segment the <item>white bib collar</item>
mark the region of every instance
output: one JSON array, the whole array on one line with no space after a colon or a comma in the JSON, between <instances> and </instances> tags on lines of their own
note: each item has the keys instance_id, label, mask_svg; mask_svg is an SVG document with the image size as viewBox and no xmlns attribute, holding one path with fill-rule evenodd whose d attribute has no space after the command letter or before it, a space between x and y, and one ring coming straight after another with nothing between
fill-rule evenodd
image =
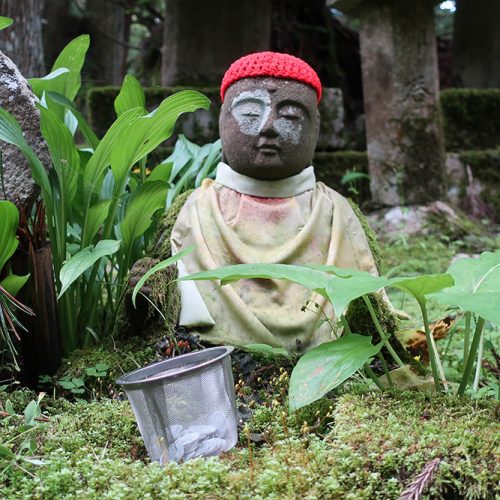
<instances>
[{"instance_id":1,"label":"white bib collar","mask_svg":"<svg viewBox=\"0 0 500 500\"><path fill-rule=\"evenodd\" d=\"M217 173L215 182L240 193L257 197L278 198L287 198L292 197L314 188L316 184L316 180L313 166L309 166L299 173L293 176L277 180L261 180L252 178L239 173L235 171L227 164L220 162L217 168Z\"/></svg>"}]
</instances>

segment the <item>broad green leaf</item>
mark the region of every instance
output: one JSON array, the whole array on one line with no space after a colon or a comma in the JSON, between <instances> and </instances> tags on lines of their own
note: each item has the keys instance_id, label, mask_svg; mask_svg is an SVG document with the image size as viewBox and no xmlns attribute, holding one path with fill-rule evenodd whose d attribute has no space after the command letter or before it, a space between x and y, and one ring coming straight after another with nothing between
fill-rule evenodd
<instances>
[{"instance_id":1,"label":"broad green leaf","mask_svg":"<svg viewBox=\"0 0 500 500\"><path fill-rule=\"evenodd\" d=\"M138 80L131 75L126 75L123 82L120 92L114 102L114 106L117 116L119 116L130 109L137 108L145 108L145 95L142 87Z\"/></svg>"},{"instance_id":2,"label":"broad green leaf","mask_svg":"<svg viewBox=\"0 0 500 500\"><path fill-rule=\"evenodd\" d=\"M438 275L426 275L413 278L387 278L383 276L378 277L366 272L349 269L343 269L332 266L315 266L316 269L322 269L333 274L332 279L328 282L327 291L328 297L332 303L337 317L345 313L348 305L351 301L364 295L375 292L387 286L393 286L401 289L411 294L418 300L423 300L424 296L453 284L453 279L448 274Z\"/></svg>"},{"instance_id":3,"label":"broad green leaf","mask_svg":"<svg viewBox=\"0 0 500 500\"><path fill-rule=\"evenodd\" d=\"M352 172L346 172L341 179L341 184L344 185L354 182L360 179L368 179L371 177L367 174L362 172L350 171Z\"/></svg>"},{"instance_id":4,"label":"broad green leaf","mask_svg":"<svg viewBox=\"0 0 500 500\"><path fill-rule=\"evenodd\" d=\"M196 159L189 163L189 168L185 171L180 179L176 181L173 188L169 190L167 201L167 208L170 207L174 199L181 193L187 189L194 184L195 178L198 171L199 171L201 157L200 159Z\"/></svg>"},{"instance_id":5,"label":"broad green leaf","mask_svg":"<svg viewBox=\"0 0 500 500\"><path fill-rule=\"evenodd\" d=\"M47 143L51 157L53 165L58 177L62 200L65 202L68 212L71 208L71 203L76 193L79 170L80 157L75 147L73 137L69 130L55 113L48 109L38 105L40 112L42 133Z\"/></svg>"},{"instance_id":6,"label":"broad green leaf","mask_svg":"<svg viewBox=\"0 0 500 500\"><path fill-rule=\"evenodd\" d=\"M184 277L180 279L181 281L188 280L221 280L221 286L243 279L252 279L256 278L269 279L283 279L291 281L314 291L323 296L327 297L326 288L331 276L322 271L300 266L281 264L238 264L207 271L195 273Z\"/></svg>"},{"instance_id":7,"label":"broad green leaf","mask_svg":"<svg viewBox=\"0 0 500 500\"><path fill-rule=\"evenodd\" d=\"M38 415L38 410L39 408L37 402L33 400L27 405L24 411L25 423L28 425L34 425L35 423L35 419Z\"/></svg>"},{"instance_id":8,"label":"broad green leaf","mask_svg":"<svg viewBox=\"0 0 500 500\"><path fill-rule=\"evenodd\" d=\"M164 162L173 162L173 166L170 177L169 182L173 183L177 177L194 157L195 153L192 152L192 148L189 147L190 141L187 140L183 134L179 134L178 138L175 144L174 149L172 153Z\"/></svg>"},{"instance_id":9,"label":"broad green leaf","mask_svg":"<svg viewBox=\"0 0 500 500\"><path fill-rule=\"evenodd\" d=\"M1 16L0 17L0 30L2 30L8 27L13 23L13 19L7 17Z\"/></svg>"},{"instance_id":10,"label":"broad green leaf","mask_svg":"<svg viewBox=\"0 0 500 500\"><path fill-rule=\"evenodd\" d=\"M172 170L173 166L173 162L165 162L156 166L148 177L146 182L150 182L158 180L168 182L170 174Z\"/></svg>"},{"instance_id":11,"label":"broad green leaf","mask_svg":"<svg viewBox=\"0 0 500 500\"><path fill-rule=\"evenodd\" d=\"M453 278L456 283L452 286L432 295L434 299L445 305L459 306L463 311L472 312L500 326L500 249L495 252L483 252L477 259L466 258L457 260L449 267L448 272Z\"/></svg>"},{"instance_id":12,"label":"broad green leaf","mask_svg":"<svg viewBox=\"0 0 500 500\"><path fill-rule=\"evenodd\" d=\"M66 97L71 103L75 99L81 84L81 70L85 60L85 56L89 46L89 35L81 35L70 42L60 53L53 66L50 74L43 78L31 78L29 82L38 98L41 99L44 93L56 93ZM46 106L54 112L63 120L67 109L62 105L53 101L48 101Z\"/></svg>"},{"instance_id":13,"label":"broad green leaf","mask_svg":"<svg viewBox=\"0 0 500 500\"><path fill-rule=\"evenodd\" d=\"M32 88L34 94L41 100L43 97L44 93L49 93L51 88L62 88L64 85L63 79L67 78L67 74L71 71L67 68L60 67L43 77L37 78L31 78L28 80Z\"/></svg>"},{"instance_id":14,"label":"broad green leaf","mask_svg":"<svg viewBox=\"0 0 500 500\"><path fill-rule=\"evenodd\" d=\"M111 166L117 185L120 186L131 167L148 154L171 135L177 119L181 114L201 108L208 109L210 102L207 97L196 91L181 91L164 100L157 109L147 115L132 119L121 132L111 153ZM125 112L120 118L126 114Z\"/></svg>"},{"instance_id":15,"label":"broad green leaf","mask_svg":"<svg viewBox=\"0 0 500 500\"><path fill-rule=\"evenodd\" d=\"M69 68L69 75L64 79L63 85L54 89L45 89L55 92L64 96L72 102L77 94L81 84L81 70L85 61L85 57L90 43L90 39L89 35L80 35L66 45L57 58L53 66L52 71L62 68Z\"/></svg>"},{"instance_id":16,"label":"broad green leaf","mask_svg":"<svg viewBox=\"0 0 500 500\"><path fill-rule=\"evenodd\" d=\"M282 357L291 358L290 353L284 348L277 348L267 344L247 344L243 346L244 350L254 353L261 354L272 357L276 357L280 356Z\"/></svg>"},{"instance_id":17,"label":"broad green leaf","mask_svg":"<svg viewBox=\"0 0 500 500\"><path fill-rule=\"evenodd\" d=\"M45 93L47 97L55 102L64 106L72 113L78 122L81 131L91 147L95 150L99 144L99 140L92 130L83 116L76 108L71 101L64 96L53 92Z\"/></svg>"},{"instance_id":18,"label":"broad green leaf","mask_svg":"<svg viewBox=\"0 0 500 500\"><path fill-rule=\"evenodd\" d=\"M222 155L221 146L221 141L220 139L210 145L210 149L208 157L206 158L202 167L199 171L196 178L195 183L195 187L199 187L204 179L210 176L216 169L218 164L221 159Z\"/></svg>"},{"instance_id":19,"label":"broad green leaf","mask_svg":"<svg viewBox=\"0 0 500 500\"><path fill-rule=\"evenodd\" d=\"M391 281L387 278L374 276L367 272L359 271L348 269L342 269L330 266L321 267L331 273L339 273L331 276L326 289L327 295L333 306L335 313L338 318L344 314L348 306L351 301L362 296L379 290L388 285Z\"/></svg>"},{"instance_id":20,"label":"broad green leaf","mask_svg":"<svg viewBox=\"0 0 500 500\"><path fill-rule=\"evenodd\" d=\"M150 226L152 222L152 215L158 210L164 208L167 189L167 183L160 181L146 182L138 188L134 193L128 205L124 219L120 227L123 240L124 246L128 247L132 245L135 239L143 234Z\"/></svg>"},{"instance_id":21,"label":"broad green leaf","mask_svg":"<svg viewBox=\"0 0 500 500\"><path fill-rule=\"evenodd\" d=\"M12 459L16 457L16 455L8 448L6 446L0 445L0 458Z\"/></svg>"},{"instance_id":22,"label":"broad green leaf","mask_svg":"<svg viewBox=\"0 0 500 500\"><path fill-rule=\"evenodd\" d=\"M90 197L95 190L98 190L104 174L111 161L111 152L114 145L118 143L118 138L134 119L142 115L145 111L140 108L134 108L124 113L113 123L99 143L92 156L85 167L83 177L84 188L86 191L86 196Z\"/></svg>"},{"instance_id":23,"label":"broad green leaf","mask_svg":"<svg viewBox=\"0 0 500 500\"><path fill-rule=\"evenodd\" d=\"M21 276L13 274L10 274L1 281L0 284L3 288L13 296L16 296L29 279L30 274L25 275Z\"/></svg>"},{"instance_id":24,"label":"broad green leaf","mask_svg":"<svg viewBox=\"0 0 500 500\"><path fill-rule=\"evenodd\" d=\"M87 214L87 229L86 240L82 243L84 247L88 245L93 239L104 222L108 213L109 207L112 200L99 200L95 205L91 206Z\"/></svg>"},{"instance_id":25,"label":"broad green leaf","mask_svg":"<svg viewBox=\"0 0 500 500\"><path fill-rule=\"evenodd\" d=\"M61 289L58 296L58 300L62 296L71 284L75 281L88 269L94 265L94 263L103 257L116 253L120 246L120 242L115 240L101 240L95 246L91 245L85 248L66 261L62 267L60 273Z\"/></svg>"},{"instance_id":26,"label":"broad green leaf","mask_svg":"<svg viewBox=\"0 0 500 500\"><path fill-rule=\"evenodd\" d=\"M46 204L51 202L50 192L51 192L50 184L47 173L43 165L26 141L21 128L13 116L0 107L0 139L6 142L17 146L27 159L30 165L31 174L33 179L42 190L44 195L44 200Z\"/></svg>"},{"instance_id":27,"label":"broad green leaf","mask_svg":"<svg viewBox=\"0 0 500 500\"><path fill-rule=\"evenodd\" d=\"M372 345L370 337L352 334L333 341L321 344L307 352L300 358L291 375L289 390L289 406L291 411L296 410L317 400L333 389L341 384L351 376L380 351L382 344Z\"/></svg>"},{"instance_id":28,"label":"broad green leaf","mask_svg":"<svg viewBox=\"0 0 500 500\"><path fill-rule=\"evenodd\" d=\"M437 292L454 284L453 278L450 274L444 273L445 274L423 275L412 278L394 278L390 280L392 286L412 295L417 301L425 301L425 297L430 294Z\"/></svg>"},{"instance_id":29,"label":"broad green leaf","mask_svg":"<svg viewBox=\"0 0 500 500\"><path fill-rule=\"evenodd\" d=\"M166 268L173 264L184 257L186 255L192 252L197 247L192 246L185 249L173 256L157 264L146 272L142 278L137 283L133 290L132 297L132 302L135 308L136 306L136 297L140 290L146 282L153 274Z\"/></svg>"},{"instance_id":30,"label":"broad green leaf","mask_svg":"<svg viewBox=\"0 0 500 500\"><path fill-rule=\"evenodd\" d=\"M19 214L16 206L9 201L2 200L0 203L0 271L16 250L18 245L18 241L16 237L16 233L19 222Z\"/></svg>"}]
</instances>

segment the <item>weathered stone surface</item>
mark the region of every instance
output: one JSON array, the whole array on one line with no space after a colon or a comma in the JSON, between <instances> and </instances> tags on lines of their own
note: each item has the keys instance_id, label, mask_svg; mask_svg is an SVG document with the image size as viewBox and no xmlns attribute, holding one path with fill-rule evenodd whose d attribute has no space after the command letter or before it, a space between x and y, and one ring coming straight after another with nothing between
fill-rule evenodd
<instances>
[{"instance_id":1,"label":"weathered stone surface","mask_svg":"<svg viewBox=\"0 0 500 500\"><path fill-rule=\"evenodd\" d=\"M269 50L271 41L271 0L255 0L251 2L235 2L231 0L219 0L215 3L202 0L168 0L165 22L161 80L163 85L174 85L219 84L224 73L232 61L248 53Z\"/></svg>"},{"instance_id":2,"label":"weathered stone surface","mask_svg":"<svg viewBox=\"0 0 500 500\"><path fill-rule=\"evenodd\" d=\"M28 143L46 167L50 166L50 157L44 140L40 132L39 113L35 105L36 99L27 82L10 59L0 51L0 106L9 112L17 120L21 127ZM0 148L3 158L3 184L0 184L0 198L10 200L20 207L24 205L30 206L35 200L38 190L32 179L28 162L16 146L0 141Z\"/></svg>"},{"instance_id":3,"label":"weathered stone surface","mask_svg":"<svg viewBox=\"0 0 500 500\"><path fill-rule=\"evenodd\" d=\"M317 149L321 151L326 151L340 149L345 146L344 131L344 111L342 90L338 88L323 88L323 92L322 99L319 104L319 110L321 118L320 128L320 132L317 145Z\"/></svg>"},{"instance_id":4,"label":"weathered stone surface","mask_svg":"<svg viewBox=\"0 0 500 500\"><path fill-rule=\"evenodd\" d=\"M475 231L479 234L483 231L467 218L457 209L448 204L441 201L435 201L425 205L403 206L398 206L382 209L372 213L367 216L370 225L378 235L383 235L384 239L390 241L399 239L401 236L408 237L431 234L453 236L461 236Z\"/></svg>"}]
</instances>

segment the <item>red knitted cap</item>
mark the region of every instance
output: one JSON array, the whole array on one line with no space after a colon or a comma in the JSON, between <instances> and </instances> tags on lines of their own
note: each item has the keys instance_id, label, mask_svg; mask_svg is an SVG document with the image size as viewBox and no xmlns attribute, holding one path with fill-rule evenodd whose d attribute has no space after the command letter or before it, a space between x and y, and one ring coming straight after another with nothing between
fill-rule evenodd
<instances>
[{"instance_id":1,"label":"red knitted cap","mask_svg":"<svg viewBox=\"0 0 500 500\"><path fill-rule=\"evenodd\" d=\"M317 94L317 101L320 101L322 94L322 89L320 80L317 74L311 66L301 59L288 54L267 51L267 52L252 53L242 57L231 64L223 78L220 91L222 101L224 101L225 94L228 87L238 80L245 78L264 76L296 80L306 84L314 88Z\"/></svg>"}]
</instances>

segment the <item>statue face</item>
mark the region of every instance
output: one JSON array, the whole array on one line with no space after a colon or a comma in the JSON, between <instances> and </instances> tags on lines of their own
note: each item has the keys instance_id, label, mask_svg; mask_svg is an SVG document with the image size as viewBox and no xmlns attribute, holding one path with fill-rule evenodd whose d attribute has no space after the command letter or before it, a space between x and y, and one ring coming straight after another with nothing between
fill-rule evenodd
<instances>
[{"instance_id":1,"label":"statue face","mask_svg":"<svg viewBox=\"0 0 500 500\"><path fill-rule=\"evenodd\" d=\"M260 77L240 79L227 89L219 120L219 127L222 144L223 160L234 170L246 176L264 180L276 180L295 175L311 164L319 132L319 117L316 91L311 87L298 81L275 78Z\"/></svg>"}]
</instances>

